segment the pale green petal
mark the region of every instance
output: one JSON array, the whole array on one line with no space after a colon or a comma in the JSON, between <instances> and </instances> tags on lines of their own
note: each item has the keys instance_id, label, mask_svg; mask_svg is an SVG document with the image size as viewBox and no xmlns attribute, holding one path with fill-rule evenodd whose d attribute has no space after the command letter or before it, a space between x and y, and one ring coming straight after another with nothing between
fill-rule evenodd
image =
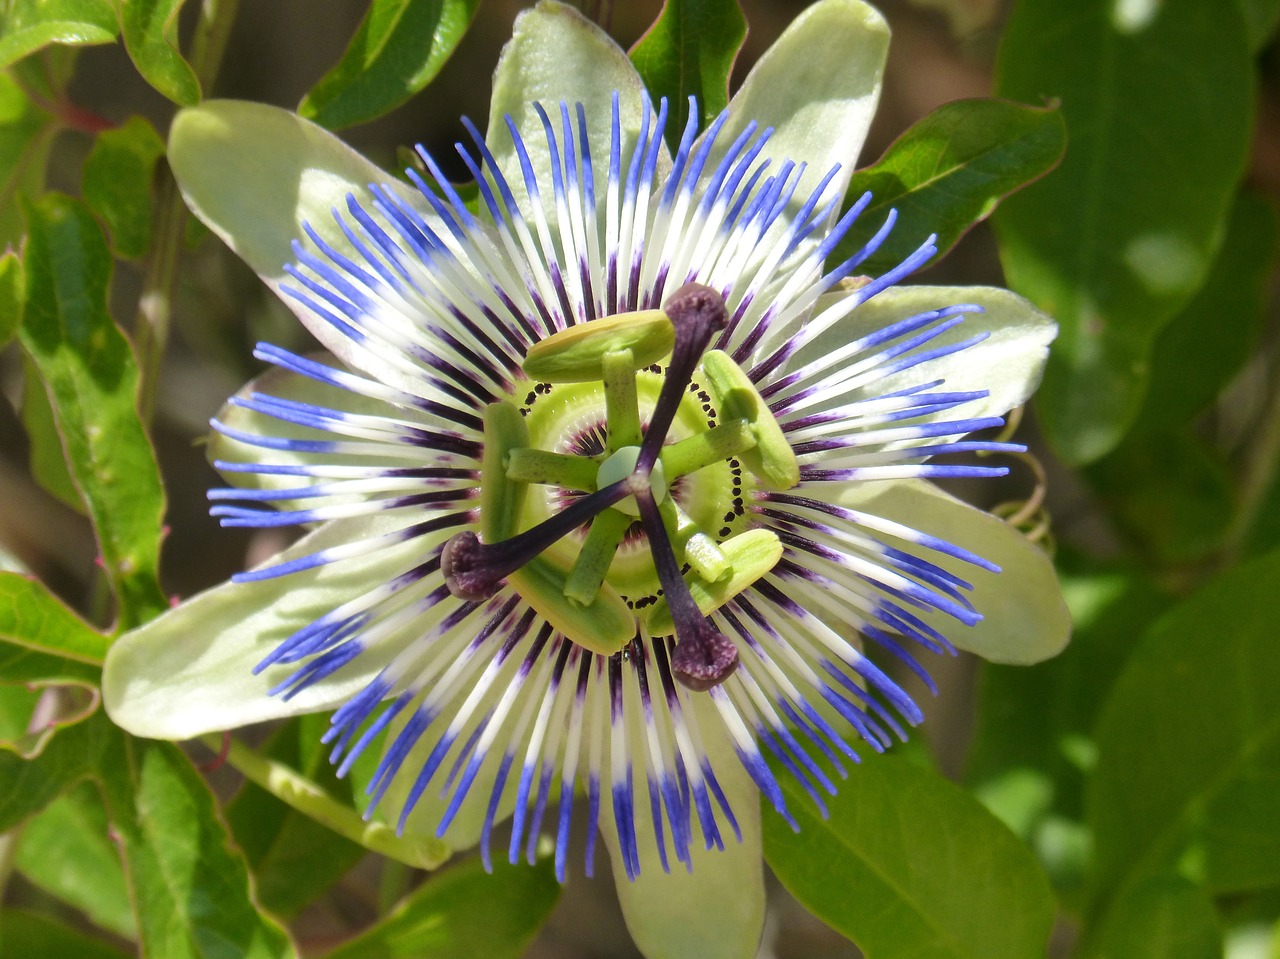
<instances>
[{"instance_id":1,"label":"pale green petal","mask_svg":"<svg viewBox=\"0 0 1280 959\"><path fill-rule=\"evenodd\" d=\"M419 563L434 544L420 537L360 558L258 582L224 584L203 592L136 630L126 633L109 650L103 674L104 703L113 721L134 734L152 738L181 739L276 718L334 708L363 687L397 650L425 628L418 622L374 649L366 650L351 663L287 701L266 691L289 675L296 666L274 666L255 677L250 670L281 641L343 603ZM329 522L270 561L271 565L402 526L408 519L383 516Z\"/></svg>"},{"instance_id":2,"label":"pale green petal","mask_svg":"<svg viewBox=\"0 0 1280 959\"><path fill-rule=\"evenodd\" d=\"M849 484L835 499L842 505L884 517L967 549L1002 568L995 574L929 550L927 558L974 585L970 600L984 618L970 628L939 612L914 611L949 638L955 646L994 662L1027 665L1055 656L1068 642L1072 623L1051 561L1046 552L1004 521L953 498L926 481ZM922 552L908 544L899 544L914 552Z\"/></svg>"},{"instance_id":3,"label":"pale green petal","mask_svg":"<svg viewBox=\"0 0 1280 959\"><path fill-rule=\"evenodd\" d=\"M333 220L334 207L345 213L348 194L367 205L371 200L369 183L386 184L415 208L424 206L413 189L401 184L325 130L287 111L260 103L213 100L181 111L174 119L169 136L168 159L188 207L279 294L287 280L283 267L295 259L291 241L304 238L302 223L308 223L340 250L350 251L350 247ZM350 341L290 296L281 297L320 342L351 366L361 367L386 382L404 386L410 382L402 372L379 363L371 370L367 352L355 352Z\"/></svg>"},{"instance_id":4,"label":"pale green petal","mask_svg":"<svg viewBox=\"0 0 1280 959\"><path fill-rule=\"evenodd\" d=\"M756 64L728 106L730 117L716 147L721 155L751 120L776 131L761 157L772 157L776 171L780 160L809 164L793 203L797 207L834 165L842 166L829 195L836 196L845 188L858 158L878 102L889 39L889 28L877 10L859 0L822 0L803 11Z\"/></svg>"},{"instance_id":5,"label":"pale green petal","mask_svg":"<svg viewBox=\"0 0 1280 959\"><path fill-rule=\"evenodd\" d=\"M789 364L793 370L844 345L905 318L931 310L966 304L979 305L984 311L969 314L965 321L929 342L923 350L958 342L986 333L985 341L953 354L933 359L874 383L875 394L883 395L923 383L945 380L940 389L950 392L988 391L988 397L920 419L951 419L1001 414L1027 401L1040 382L1050 345L1057 333L1057 324L1027 300L1007 290L991 287L904 286L891 288L870 299L803 348ZM850 294L835 294L821 299L815 316L839 298ZM848 401L842 397L828 405Z\"/></svg>"},{"instance_id":6,"label":"pale green petal","mask_svg":"<svg viewBox=\"0 0 1280 959\"><path fill-rule=\"evenodd\" d=\"M602 30L571 7L552 0L545 0L516 18L512 39L504 46L494 77L486 140L523 210L529 210L523 175L505 119L509 114L522 136L541 187L544 212L553 223L556 215L551 195L551 163L542 124L532 104L540 102L551 118L558 141L562 138L559 103L567 103L576 126L576 103L584 106L591 146L596 195L603 196L607 180L613 93L619 96L623 159L630 156L639 137L642 113L649 100L644 84L623 50Z\"/></svg>"},{"instance_id":7,"label":"pale green petal","mask_svg":"<svg viewBox=\"0 0 1280 959\"><path fill-rule=\"evenodd\" d=\"M620 854L607 781L603 784L601 837L608 849L620 904L634 943L648 959L751 959L757 955L763 929L765 906L760 828L759 792L735 755L718 712L705 694L693 697L707 753L743 834L739 844L727 823L720 817L725 850L704 850L699 826L693 822L692 874L674 858L668 826L666 838L671 873L664 873L657 852L644 776L636 777L635 824L641 868L640 874L634 882L627 879ZM635 756L643 755L642 725L638 713L630 725Z\"/></svg>"}]
</instances>

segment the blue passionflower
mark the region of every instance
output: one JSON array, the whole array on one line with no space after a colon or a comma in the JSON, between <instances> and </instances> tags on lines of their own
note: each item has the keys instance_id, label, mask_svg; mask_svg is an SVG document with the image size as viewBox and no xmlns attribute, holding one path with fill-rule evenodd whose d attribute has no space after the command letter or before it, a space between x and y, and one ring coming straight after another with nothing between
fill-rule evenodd
<instances>
[{"instance_id":1,"label":"blue passionflower","mask_svg":"<svg viewBox=\"0 0 1280 959\"><path fill-rule=\"evenodd\" d=\"M264 277L329 352L316 358L262 343L254 354L273 368L238 394L215 421L215 464L230 484L209 494L224 526L302 526L312 531L277 558L189 601L120 640L104 677L107 706L116 722L140 735L179 738L307 711L334 710L328 741L342 773L370 749L382 751L369 788L370 811L491 857L495 822L514 817L504 856L532 858L540 834L554 836L557 874L566 877L570 824L586 817L588 875L600 827L636 940L652 955L736 955L753 950L762 917L758 796L790 820L777 775L794 777L818 805L862 749L884 750L923 714L882 665L893 658L932 685L918 658L968 649L1001 661L1033 661L1059 649L1068 629L1049 562L1012 528L939 492L929 479L999 475L1004 467L949 455L1016 448L970 435L994 427L1035 388L1055 326L1021 299L1000 289L899 286L936 253L932 238L883 276L858 272L895 225L890 214L863 249L845 261L832 256L871 198L842 211L849 174L877 98L888 31L877 13L855 0L827 0L808 9L758 64L728 108L700 133L696 103L673 155L667 150L668 103L652 104L621 49L570 9L548 2L523 15L497 69L491 126L457 147L479 190L468 205L425 151L409 185L393 180L296 115L262 105L213 101L179 114L171 135L170 161L191 209Z\"/></svg>"}]
</instances>

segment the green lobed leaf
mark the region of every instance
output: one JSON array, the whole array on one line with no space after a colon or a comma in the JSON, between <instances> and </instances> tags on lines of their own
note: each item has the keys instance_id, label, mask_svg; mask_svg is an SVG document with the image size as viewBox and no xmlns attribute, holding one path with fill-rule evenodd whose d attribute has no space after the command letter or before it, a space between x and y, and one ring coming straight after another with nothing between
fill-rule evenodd
<instances>
[{"instance_id":1,"label":"green lobed leaf","mask_svg":"<svg viewBox=\"0 0 1280 959\"><path fill-rule=\"evenodd\" d=\"M486 874L479 859L472 859L432 875L384 919L363 934L327 954L325 959L502 959L520 957L557 902L561 890L549 860L533 866L497 863L492 874Z\"/></svg>"},{"instance_id":2,"label":"green lobed leaf","mask_svg":"<svg viewBox=\"0 0 1280 959\"><path fill-rule=\"evenodd\" d=\"M118 26L115 5L109 0L10 0L0 11L0 67L4 67L49 44L96 44L112 42L116 37Z\"/></svg>"},{"instance_id":3,"label":"green lobed leaf","mask_svg":"<svg viewBox=\"0 0 1280 959\"><path fill-rule=\"evenodd\" d=\"M858 268L862 274L877 275L893 268L911 254L930 234L937 233L939 256L944 255L973 225L987 218L1006 196L1044 175L1058 163L1066 146L1066 128L1059 108L1040 108L996 99L969 99L944 104L909 128L875 164L854 174L846 194L853 202L869 190L874 198L836 249L834 259L837 263L856 254L882 225L889 210L896 210L898 218L891 234L881 247Z\"/></svg>"},{"instance_id":4,"label":"green lobed leaf","mask_svg":"<svg viewBox=\"0 0 1280 959\"><path fill-rule=\"evenodd\" d=\"M24 824L15 854L15 866L24 879L53 896L83 911L94 924L129 939L137 938L137 927L119 854L109 835L108 821L99 791L91 783L80 783Z\"/></svg>"},{"instance_id":5,"label":"green lobed leaf","mask_svg":"<svg viewBox=\"0 0 1280 959\"><path fill-rule=\"evenodd\" d=\"M273 914L289 919L331 886L367 852L363 847L343 838L283 802L253 783L248 782L224 809L229 826L255 878L260 903ZM334 778L321 737L329 727L327 714L308 714L295 719L276 732L262 751L270 758L286 764L350 804L351 784Z\"/></svg>"},{"instance_id":6,"label":"green lobed leaf","mask_svg":"<svg viewBox=\"0 0 1280 959\"><path fill-rule=\"evenodd\" d=\"M297 108L301 115L331 130L374 119L397 107L426 86L437 75L461 41L475 13L479 0L373 0L340 61L307 94Z\"/></svg>"},{"instance_id":7,"label":"green lobed leaf","mask_svg":"<svg viewBox=\"0 0 1280 959\"><path fill-rule=\"evenodd\" d=\"M1087 813L1095 836L1094 908L1097 913L1149 877L1178 868L1218 893L1260 888L1280 882L1280 822L1274 814L1275 783L1280 774L1280 645L1275 642L1274 597L1280 588L1280 553L1273 553L1219 577L1176 608L1148 632L1114 687L1097 723L1098 762L1088 793Z\"/></svg>"},{"instance_id":8,"label":"green lobed leaf","mask_svg":"<svg viewBox=\"0 0 1280 959\"><path fill-rule=\"evenodd\" d=\"M1183 878L1172 875L1152 877L1128 892L1115 904L1109 921L1093 951L1089 959L1221 959L1223 952L1223 938L1216 909L1204 890Z\"/></svg>"},{"instance_id":9,"label":"green lobed leaf","mask_svg":"<svg viewBox=\"0 0 1280 959\"><path fill-rule=\"evenodd\" d=\"M30 650L21 646L8 643L0 643L0 679L6 682L39 683L78 683L89 685L99 683L102 671L95 666L54 655Z\"/></svg>"},{"instance_id":10,"label":"green lobed leaf","mask_svg":"<svg viewBox=\"0 0 1280 959\"><path fill-rule=\"evenodd\" d=\"M132 116L123 125L99 134L85 163L83 174L83 195L90 207L107 225L114 251L123 258L139 258L148 251L151 241L152 211L152 184L155 165L166 149L164 143L149 121L140 116Z\"/></svg>"},{"instance_id":11,"label":"green lobed leaf","mask_svg":"<svg viewBox=\"0 0 1280 959\"><path fill-rule=\"evenodd\" d=\"M0 750L0 832L8 831L45 807L57 797L76 784L91 775L98 765L114 732L100 713L56 735L38 757L27 760L11 752Z\"/></svg>"},{"instance_id":12,"label":"green lobed leaf","mask_svg":"<svg viewBox=\"0 0 1280 959\"><path fill-rule=\"evenodd\" d=\"M998 93L1014 99L1059 98L1071 140L1062 164L1034 189L1009 199L995 217L1002 261L1012 286L1059 320L1061 328L1038 399L1041 421L1057 452L1075 464L1097 459L1117 443L1139 411L1155 334L1200 288L1213 255L1246 157L1252 109L1252 62L1238 6L1189 0L1119 5L1109 0L1080 0L1067 18L1055 0L1019 0L1005 32L998 63Z\"/></svg>"},{"instance_id":13,"label":"green lobed leaf","mask_svg":"<svg viewBox=\"0 0 1280 959\"><path fill-rule=\"evenodd\" d=\"M179 105L188 106L198 103L201 98L200 83L193 69L182 56L177 45L178 18L185 0L121 0L120 23L125 46L138 71L155 89Z\"/></svg>"},{"instance_id":14,"label":"green lobed leaf","mask_svg":"<svg viewBox=\"0 0 1280 959\"><path fill-rule=\"evenodd\" d=\"M128 955L112 945L73 929L49 917L10 908L0 909L0 955L38 959L49 957L74 957L78 959L128 959Z\"/></svg>"},{"instance_id":15,"label":"green lobed leaf","mask_svg":"<svg viewBox=\"0 0 1280 959\"><path fill-rule=\"evenodd\" d=\"M1186 306L1160 332L1152 351L1149 387L1133 433L1156 428L1181 426L1206 408L1254 353L1262 332L1267 290L1277 254L1278 225L1275 207L1258 195L1244 190L1236 197L1227 225L1224 239L1203 286Z\"/></svg>"},{"instance_id":16,"label":"green lobed leaf","mask_svg":"<svg viewBox=\"0 0 1280 959\"><path fill-rule=\"evenodd\" d=\"M790 774L779 777L790 808L802 827L795 835L780 818L766 810L763 821L765 858L784 886L818 917L854 941L869 959L959 959L1020 959L1043 954L1054 918L1054 903L1046 877L1025 846L968 794L935 774L891 756L867 752L829 803L829 819L822 819L801 787Z\"/></svg>"},{"instance_id":17,"label":"green lobed leaf","mask_svg":"<svg viewBox=\"0 0 1280 959\"><path fill-rule=\"evenodd\" d=\"M0 572L0 640L35 650L100 666L108 645L107 637L97 632L63 604L41 583L33 577L18 572Z\"/></svg>"},{"instance_id":18,"label":"green lobed leaf","mask_svg":"<svg viewBox=\"0 0 1280 959\"><path fill-rule=\"evenodd\" d=\"M733 66L746 35L747 23L737 0L664 0L659 16L630 51L629 56L654 100L666 97L669 105L668 142L675 147L689 118L689 96L696 96L700 112L700 127L706 127L728 104L728 85Z\"/></svg>"},{"instance_id":19,"label":"green lobed leaf","mask_svg":"<svg viewBox=\"0 0 1280 959\"><path fill-rule=\"evenodd\" d=\"M1073 621L1073 640L1057 658L1028 668L984 663L979 686L977 723L965 781L979 799L1037 851L1059 888L1078 886L1082 879L1082 849L1073 841L1082 834L1084 785L1095 753L1093 729L1098 711L1138 638L1152 621L1168 607L1165 595L1138 573L1125 570L1080 569L1081 563L1067 559L1062 565L1062 590Z\"/></svg>"},{"instance_id":20,"label":"green lobed leaf","mask_svg":"<svg viewBox=\"0 0 1280 959\"><path fill-rule=\"evenodd\" d=\"M84 720L96 710L100 697L96 686L82 684L24 683L20 685L0 684L0 750L10 751L29 761L38 756L59 732Z\"/></svg>"},{"instance_id":21,"label":"green lobed leaf","mask_svg":"<svg viewBox=\"0 0 1280 959\"><path fill-rule=\"evenodd\" d=\"M111 318L106 307L112 262L100 229L84 205L64 196L51 194L28 208L29 237L24 259L28 298L19 335L24 349L39 371L51 399L70 472L83 498L97 534L106 574L119 603L118 627L123 629L149 618L168 605L159 587L157 569L165 497L152 449L137 412L137 372L130 346Z\"/></svg>"},{"instance_id":22,"label":"green lobed leaf","mask_svg":"<svg viewBox=\"0 0 1280 959\"><path fill-rule=\"evenodd\" d=\"M51 143L57 127L52 118L29 100L20 85L8 72L0 73L0 248L10 244L17 246L25 230L15 197L23 195L36 195L43 187L45 165ZM7 301L0 309L0 345L7 340L15 327L6 325L12 318ZM6 284L13 282L6 267ZM0 39L1 48L8 39Z\"/></svg>"},{"instance_id":23,"label":"green lobed leaf","mask_svg":"<svg viewBox=\"0 0 1280 959\"><path fill-rule=\"evenodd\" d=\"M136 906L143 953L168 959L263 959L295 955L285 931L256 909L243 856L233 847L208 787L181 750L172 744L135 739L112 729L108 750L98 767L108 814L124 855L132 900Z\"/></svg>"},{"instance_id":24,"label":"green lobed leaf","mask_svg":"<svg viewBox=\"0 0 1280 959\"><path fill-rule=\"evenodd\" d=\"M0 256L0 348L6 345L16 333L20 321L24 296L24 279L21 259L13 249L7 249Z\"/></svg>"}]
</instances>

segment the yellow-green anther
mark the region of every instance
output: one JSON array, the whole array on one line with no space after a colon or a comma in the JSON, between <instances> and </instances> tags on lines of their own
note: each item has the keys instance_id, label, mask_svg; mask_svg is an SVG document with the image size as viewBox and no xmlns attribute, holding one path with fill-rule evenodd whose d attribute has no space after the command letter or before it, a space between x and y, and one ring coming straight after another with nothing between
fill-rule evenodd
<instances>
[{"instance_id":1,"label":"yellow-green anther","mask_svg":"<svg viewBox=\"0 0 1280 959\"><path fill-rule=\"evenodd\" d=\"M572 641L594 652L607 656L619 651L635 637L635 616L618 593L607 585L602 585L591 602L583 604L570 600L565 594L568 574L542 557L531 561L508 576L507 581L546 621Z\"/></svg>"},{"instance_id":2,"label":"yellow-green anther","mask_svg":"<svg viewBox=\"0 0 1280 959\"><path fill-rule=\"evenodd\" d=\"M516 450L528 447L529 437L523 418L518 409L504 401L488 404L484 412L484 446L481 475L480 534L485 543L494 543L507 539L519 532L517 528L527 490L526 483L511 479L507 474L505 466L508 455Z\"/></svg>"},{"instance_id":3,"label":"yellow-green anther","mask_svg":"<svg viewBox=\"0 0 1280 959\"><path fill-rule=\"evenodd\" d=\"M685 578L694 601L703 615L709 615L749 587L772 569L782 556L783 547L776 534L766 529L751 529L731 538L719 545L732 567L732 575L722 580L711 582L691 572ZM650 635L659 636L672 635L675 631L675 623L666 602L660 601L651 607L645 625Z\"/></svg>"},{"instance_id":4,"label":"yellow-green anther","mask_svg":"<svg viewBox=\"0 0 1280 959\"><path fill-rule=\"evenodd\" d=\"M740 418L722 422L709 430L695 434L677 442L663 447L658 458L669 479L688 474L743 453L756 445L755 433L749 421Z\"/></svg>"},{"instance_id":5,"label":"yellow-green anther","mask_svg":"<svg viewBox=\"0 0 1280 959\"><path fill-rule=\"evenodd\" d=\"M595 491L598 464L589 458L526 447L510 451L506 459L506 474L508 479L521 482L557 486L568 489L587 491Z\"/></svg>"},{"instance_id":6,"label":"yellow-green anther","mask_svg":"<svg viewBox=\"0 0 1280 959\"><path fill-rule=\"evenodd\" d=\"M702 366L707 385L716 402L718 412L722 418L742 418L748 421L756 441L755 447L742 451L739 457L744 466L766 489L785 490L797 485L800 477L798 462L784 433L746 373L724 351L714 350L703 355Z\"/></svg>"},{"instance_id":7,"label":"yellow-green anther","mask_svg":"<svg viewBox=\"0 0 1280 959\"><path fill-rule=\"evenodd\" d=\"M604 356L629 350L632 356L632 373L650 365L670 354L674 344L674 330L670 320L660 309L613 315L578 324L558 332L534 344L528 351L522 367L527 376L536 381L558 383L601 381L604 377Z\"/></svg>"},{"instance_id":8,"label":"yellow-green anther","mask_svg":"<svg viewBox=\"0 0 1280 959\"><path fill-rule=\"evenodd\" d=\"M605 353L602 363L602 376L605 394L608 449L613 452L627 446L638 446L642 440L635 372L637 368L630 349Z\"/></svg>"},{"instance_id":9,"label":"yellow-green anther","mask_svg":"<svg viewBox=\"0 0 1280 959\"><path fill-rule=\"evenodd\" d=\"M585 606L594 601L600 589L620 543L633 520L615 509L606 509L595 518L571 570L564 588L564 595L571 601Z\"/></svg>"},{"instance_id":10,"label":"yellow-green anther","mask_svg":"<svg viewBox=\"0 0 1280 959\"><path fill-rule=\"evenodd\" d=\"M710 582L720 581L732 573L731 563L714 539L701 530L693 520L673 498L669 498L658 506L677 555L690 565L693 572Z\"/></svg>"}]
</instances>

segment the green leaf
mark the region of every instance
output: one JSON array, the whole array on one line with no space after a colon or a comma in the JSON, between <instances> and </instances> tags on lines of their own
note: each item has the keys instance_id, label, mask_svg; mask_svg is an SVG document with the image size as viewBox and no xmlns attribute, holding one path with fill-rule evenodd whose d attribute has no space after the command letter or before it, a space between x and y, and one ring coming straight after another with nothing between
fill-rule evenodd
<instances>
[{"instance_id":1,"label":"green leaf","mask_svg":"<svg viewBox=\"0 0 1280 959\"><path fill-rule=\"evenodd\" d=\"M1148 880L1130 891L1117 902L1090 959L1221 959L1223 952L1222 934L1216 910L1203 889L1178 876L1159 876Z\"/></svg>"},{"instance_id":2,"label":"green leaf","mask_svg":"<svg viewBox=\"0 0 1280 959\"><path fill-rule=\"evenodd\" d=\"M0 247L10 244L17 245L26 230L15 197L22 195L35 195L43 188L46 159L57 126L50 116L30 102L20 86L9 73L0 73ZM6 314L12 319L6 306L0 316L0 343L5 342L12 333L12 325L6 333ZM0 38L0 48L8 41Z\"/></svg>"},{"instance_id":3,"label":"green leaf","mask_svg":"<svg viewBox=\"0 0 1280 959\"><path fill-rule=\"evenodd\" d=\"M53 800L74 785L88 777L97 767L111 737L118 735L100 713L54 737L38 757L28 760L8 751L0 750L0 832L5 832L46 807Z\"/></svg>"},{"instance_id":4,"label":"green leaf","mask_svg":"<svg viewBox=\"0 0 1280 959\"><path fill-rule=\"evenodd\" d=\"M1190 563L1209 555L1222 544L1234 515L1235 497L1231 476L1221 456L1187 430L1144 428L1128 436L1117 449L1084 471L1117 527L1128 536L1149 563L1166 566Z\"/></svg>"},{"instance_id":5,"label":"green leaf","mask_svg":"<svg viewBox=\"0 0 1280 959\"><path fill-rule=\"evenodd\" d=\"M496 864L492 876L485 873L479 860L473 859L433 875L373 928L328 954L324 959L503 959L520 956L552 910L561 892L550 862L544 861L535 866Z\"/></svg>"},{"instance_id":6,"label":"green leaf","mask_svg":"<svg viewBox=\"0 0 1280 959\"><path fill-rule=\"evenodd\" d=\"M118 27L115 7L111 0L10 0L0 12L0 67L4 67L51 43L78 45L108 43L115 39Z\"/></svg>"},{"instance_id":7,"label":"green leaf","mask_svg":"<svg viewBox=\"0 0 1280 959\"><path fill-rule=\"evenodd\" d=\"M764 846L767 861L785 887L822 920L853 940L869 959L959 959L1020 959L1043 954L1054 918L1054 902L1045 876L1029 852L1005 827L966 793L933 773L890 756L867 752L829 803L830 818L824 821L793 776L779 776L790 809L802 826L795 835L778 816L764 812Z\"/></svg>"},{"instance_id":8,"label":"green leaf","mask_svg":"<svg viewBox=\"0 0 1280 959\"><path fill-rule=\"evenodd\" d=\"M128 628L168 606L156 577L165 498L154 455L136 409L137 371L130 347L106 309L112 259L102 233L85 206L53 193L28 209L30 233L24 259L28 297L19 338L40 373L52 402L67 461L97 533L105 571L119 603L118 628Z\"/></svg>"},{"instance_id":9,"label":"green leaf","mask_svg":"<svg viewBox=\"0 0 1280 959\"><path fill-rule=\"evenodd\" d=\"M1138 574L1126 571L1070 571L1080 563L1066 562L1062 576L1063 593L1073 621L1073 640L1057 658L1030 668L985 664L980 677L977 721L966 780L979 799L1036 850L1060 889L1079 885L1083 864L1076 838L1081 835L1084 785L1095 753L1093 733L1097 712L1142 632L1167 606L1166 596Z\"/></svg>"},{"instance_id":10,"label":"green leaf","mask_svg":"<svg viewBox=\"0 0 1280 959\"><path fill-rule=\"evenodd\" d=\"M6 682L39 683L79 683L87 685L97 684L101 678L101 669L88 664L45 653L32 651L21 646L8 643L0 643L0 679Z\"/></svg>"},{"instance_id":11,"label":"green leaf","mask_svg":"<svg viewBox=\"0 0 1280 959\"><path fill-rule=\"evenodd\" d=\"M1248 31L1251 49L1256 53L1261 52L1275 34L1277 25L1280 21L1280 0L1238 0Z\"/></svg>"},{"instance_id":12,"label":"green leaf","mask_svg":"<svg viewBox=\"0 0 1280 959\"><path fill-rule=\"evenodd\" d=\"M10 751L28 760L37 757L59 732L84 720L96 710L100 697L96 686L78 683L72 684L25 684L19 685L0 684L0 750Z\"/></svg>"},{"instance_id":13,"label":"green leaf","mask_svg":"<svg viewBox=\"0 0 1280 959\"><path fill-rule=\"evenodd\" d=\"M24 824L15 856L15 867L28 882L84 912L92 922L125 938L134 939L138 932L118 851L109 836L108 822L100 793L91 783L80 783Z\"/></svg>"},{"instance_id":14,"label":"green leaf","mask_svg":"<svg viewBox=\"0 0 1280 959\"><path fill-rule=\"evenodd\" d=\"M30 473L39 486L61 503L82 514L86 512L84 502L71 475L63 449L61 438L53 408L38 369L29 357L24 356L22 360L23 376L21 404L21 420L29 444L28 462Z\"/></svg>"},{"instance_id":15,"label":"green leaf","mask_svg":"<svg viewBox=\"0 0 1280 959\"><path fill-rule=\"evenodd\" d=\"M121 29L126 49L138 70L153 87L169 99L183 106L193 105L201 99L200 83L195 73L177 48L178 19L184 0L122 0L120 14Z\"/></svg>"},{"instance_id":16,"label":"green leaf","mask_svg":"<svg viewBox=\"0 0 1280 959\"><path fill-rule=\"evenodd\" d=\"M51 918L10 908L0 910L0 952L7 956L38 957L72 957L76 959L128 959L128 955L109 944L63 925Z\"/></svg>"},{"instance_id":17,"label":"green leaf","mask_svg":"<svg viewBox=\"0 0 1280 959\"><path fill-rule=\"evenodd\" d=\"M17 644L26 648L97 665L103 662L109 639L96 631L65 606L42 584L33 577L15 572L0 572L0 640Z\"/></svg>"},{"instance_id":18,"label":"green leaf","mask_svg":"<svg viewBox=\"0 0 1280 959\"><path fill-rule=\"evenodd\" d=\"M654 100L666 96L669 104L668 139L673 146L678 142L688 119L690 95L697 98L702 129L727 106L729 78L746 33L747 23L737 0L665 0L659 16L630 51L630 57Z\"/></svg>"},{"instance_id":19,"label":"green leaf","mask_svg":"<svg viewBox=\"0 0 1280 959\"><path fill-rule=\"evenodd\" d=\"M1066 144L1066 131L1061 112L1055 108L1039 108L995 99L970 99L946 103L908 129L874 165L854 174L846 194L852 202L870 190L872 201L837 248L834 259L837 263L859 251L882 225L889 210L897 210L898 218L891 234L879 250L859 267L860 274L877 275L893 268L913 252L930 234L936 233L941 257L975 224L988 217L1004 197L1045 174L1059 162Z\"/></svg>"},{"instance_id":20,"label":"green leaf","mask_svg":"<svg viewBox=\"0 0 1280 959\"><path fill-rule=\"evenodd\" d=\"M1094 903L1096 910L1146 878L1175 869L1205 881L1214 893L1260 888L1280 882L1280 822L1274 814L1274 787L1280 772L1280 645L1275 642L1274 597L1280 588L1280 553L1274 553L1219 577L1175 609L1148 632L1113 689L1097 725L1098 762L1088 796L1088 813L1095 835Z\"/></svg>"},{"instance_id":21,"label":"green leaf","mask_svg":"<svg viewBox=\"0 0 1280 959\"><path fill-rule=\"evenodd\" d=\"M298 105L299 114L325 127L336 129L375 119L405 102L435 77L461 41L475 13L479 0L373 0L339 63L327 72Z\"/></svg>"},{"instance_id":22,"label":"green leaf","mask_svg":"<svg viewBox=\"0 0 1280 959\"><path fill-rule=\"evenodd\" d=\"M1134 433L1157 427L1180 427L1206 408L1254 353L1263 328L1264 306L1277 252L1277 218L1275 208L1255 193L1243 192L1237 196L1228 221L1225 237L1202 288L1159 334L1152 353L1150 383Z\"/></svg>"},{"instance_id":23,"label":"green leaf","mask_svg":"<svg viewBox=\"0 0 1280 959\"><path fill-rule=\"evenodd\" d=\"M1067 18L1055 0L1020 0L1010 20L1000 50L997 88L1000 95L1020 100L1060 98L1071 142L1061 166L1034 188L1009 199L995 216L1002 261L1011 284L1060 321L1061 329L1038 399L1042 422L1052 444L1069 461L1080 464L1097 458L1116 445L1139 411L1154 336L1201 286L1220 238L1228 208L1244 166L1249 141L1253 70L1243 23L1236 5L1184 0L1118 6L1113 0L1079 0Z\"/></svg>"},{"instance_id":24,"label":"green leaf","mask_svg":"<svg viewBox=\"0 0 1280 959\"><path fill-rule=\"evenodd\" d=\"M84 164L83 191L86 202L107 225L115 252L123 258L139 258L150 248L152 217L152 182L156 162L164 153L164 143L149 121L140 116L132 116L121 126L100 134Z\"/></svg>"},{"instance_id":25,"label":"green leaf","mask_svg":"<svg viewBox=\"0 0 1280 959\"><path fill-rule=\"evenodd\" d=\"M13 249L7 249L0 256L0 348L4 347L16 333L20 321L24 296L24 279L21 259Z\"/></svg>"},{"instance_id":26,"label":"green leaf","mask_svg":"<svg viewBox=\"0 0 1280 959\"><path fill-rule=\"evenodd\" d=\"M289 806L252 782L247 783L225 809L228 824L255 878L259 898L264 908L281 917L290 918L332 885L367 852L363 847L343 838ZM285 763L347 803L351 803L351 784L335 778L320 737L329 728L328 715L312 714L300 717L279 730L263 750L270 759Z\"/></svg>"}]
</instances>

